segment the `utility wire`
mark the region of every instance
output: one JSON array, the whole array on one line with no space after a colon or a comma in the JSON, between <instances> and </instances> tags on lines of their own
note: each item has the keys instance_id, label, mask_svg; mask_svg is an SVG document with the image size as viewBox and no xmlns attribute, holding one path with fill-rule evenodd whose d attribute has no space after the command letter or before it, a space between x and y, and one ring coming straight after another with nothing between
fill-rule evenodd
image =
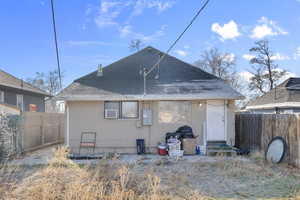
<instances>
[{"instance_id":1,"label":"utility wire","mask_svg":"<svg viewBox=\"0 0 300 200\"><path fill-rule=\"evenodd\" d=\"M165 57L173 48L185 33L191 26L193 23L197 18L200 14L205 8L209 2L211 0L207 0L204 5L203 5L192 19L188 25L184 30L179 36L172 44L164 54L160 58L149 71L145 72L144 76L146 76L152 72L160 63Z\"/></svg>"},{"instance_id":2,"label":"utility wire","mask_svg":"<svg viewBox=\"0 0 300 200\"><path fill-rule=\"evenodd\" d=\"M59 52L57 38L56 24L55 19L54 5L53 1L55 0L51 0L51 5L52 15L53 29L54 33L54 37L56 52L56 57L57 63L58 73L59 77L60 89L62 88L62 83L61 72L60 65Z\"/></svg>"}]
</instances>

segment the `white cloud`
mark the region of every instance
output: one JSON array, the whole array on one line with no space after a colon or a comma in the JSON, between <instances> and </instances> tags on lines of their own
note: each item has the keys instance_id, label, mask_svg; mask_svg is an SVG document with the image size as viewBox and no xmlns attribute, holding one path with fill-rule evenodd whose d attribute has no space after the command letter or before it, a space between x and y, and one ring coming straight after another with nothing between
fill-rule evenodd
<instances>
[{"instance_id":1,"label":"white cloud","mask_svg":"<svg viewBox=\"0 0 300 200\"><path fill-rule=\"evenodd\" d=\"M290 58L291 57L278 53L274 54L271 58L273 60L278 60L276 61L281 60L279 61L285 60L289 60ZM255 56L250 54L244 54L242 57L246 60L250 61L251 59L255 58Z\"/></svg>"},{"instance_id":2,"label":"white cloud","mask_svg":"<svg viewBox=\"0 0 300 200\"><path fill-rule=\"evenodd\" d=\"M277 35L274 31L273 33L272 27L271 29L268 25L264 24L262 25L257 26L253 29L251 37L253 38L260 39L265 37L266 36L272 36Z\"/></svg>"},{"instance_id":3,"label":"white cloud","mask_svg":"<svg viewBox=\"0 0 300 200\"><path fill-rule=\"evenodd\" d=\"M213 23L211 29L214 32L218 34L218 35L222 37L220 39L223 41L229 39L233 39L240 36L241 35L238 29L238 25L232 20L222 26L218 23Z\"/></svg>"},{"instance_id":4,"label":"white cloud","mask_svg":"<svg viewBox=\"0 0 300 200\"><path fill-rule=\"evenodd\" d=\"M100 6L100 8L96 9L99 11L98 12L95 17L94 20L97 26L101 28L109 26L113 26L121 24L123 24L119 21L124 21L129 24L130 19L135 16L141 15L144 11L146 9L156 9L158 13L160 13L170 8L175 4L175 0L126 0L122 1L118 0L102 0ZM124 10L125 11L131 13L125 20L118 19ZM91 13L91 9L89 7L86 11L86 13L90 14Z\"/></svg>"},{"instance_id":5,"label":"white cloud","mask_svg":"<svg viewBox=\"0 0 300 200\"><path fill-rule=\"evenodd\" d=\"M224 58L227 62L233 62L235 59L235 54L231 53L227 54L226 55L225 53Z\"/></svg>"},{"instance_id":6,"label":"white cloud","mask_svg":"<svg viewBox=\"0 0 300 200\"><path fill-rule=\"evenodd\" d=\"M294 73L287 71L286 75L282 77L281 78L278 82L279 83L280 83L291 77L296 77L298 76ZM283 71L283 69L279 68L274 69L279 72Z\"/></svg>"},{"instance_id":7,"label":"white cloud","mask_svg":"<svg viewBox=\"0 0 300 200\"><path fill-rule=\"evenodd\" d=\"M112 1L102 0L100 8L102 13L106 13L110 11L109 10L121 4L121 2L117 1Z\"/></svg>"},{"instance_id":8,"label":"white cloud","mask_svg":"<svg viewBox=\"0 0 300 200\"><path fill-rule=\"evenodd\" d=\"M274 54L271 58L273 60L288 60L291 58L289 56L283 55L279 53Z\"/></svg>"},{"instance_id":9,"label":"white cloud","mask_svg":"<svg viewBox=\"0 0 300 200\"><path fill-rule=\"evenodd\" d=\"M244 54L242 57L245 59L249 61L256 56L249 54Z\"/></svg>"},{"instance_id":10,"label":"white cloud","mask_svg":"<svg viewBox=\"0 0 300 200\"><path fill-rule=\"evenodd\" d=\"M286 35L289 33L283 29L276 24L278 23L265 17L261 17L258 21L258 25L257 25L253 28L252 33L250 36L252 38L257 39L261 39L265 37L270 36Z\"/></svg>"},{"instance_id":11,"label":"white cloud","mask_svg":"<svg viewBox=\"0 0 300 200\"><path fill-rule=\"evenodd\" d=\"M182 50L175 50L174 52L178 55L183 57L187 56L188 53L186 51Z\"/></svg>"},{"instance_id":12,"label":"white cloud","mask_svg":"<svg viewBox=\"0 0 300 200\"><path fill-rule=\"evenodd\" d=\"M248 83L249 83L251 78L253 77L253 74L247 71L243 71L238 73L239 75L242 79L244 81Z\"/></svg>"},{"instance_id":13,"label":"white cloud","mask_svg":"<svg viewBox=\"0 0 300 200\"><path fill-rule=\"evenodd\" d=\"M254 75L250 72L246 71L243 71L238 73L239 75L242 79L244 81L247 83L250 83L250 81L253 76ZM282 82L291 77L296 77L298 76L294 73L287 71L286 75L284 76L278 81L279 83ZM276 68L275 70L279 72L281 72L284 70L280 68ZM266 70L264 73L268 73Z\"/></svg>"},{"instance_id":14,"label":"white cloud","mask_svg":"<svg viewBox=\"0 0 300 200\"><path fill-rule=\"evenodd\" d=\"M120 36L120 37L124 38L128 37L133 38L137 38L143 41L144 42L148 42L157 40L158 38L163 36L165 35L165 31L166 25L161 26L159 30L155 31L153 34L147 35L133 31L133 27L130 25L126 25L124 26L119 28Z\"/></svg>"},{"instance_id":15,"label":"white cloud","mask_svg":"<svg viewBox=\"0 0 300 200\"><path fill-rule=\"evenodd\" d=\"M132 26L131 25L127 25L123 27L120 27L119 32L120 30L120 37L126 37L131 34L133 33L132 28Z\"/></svg>"},{"instance_id":16,"label":"white cloud","mask_svg":"<svg viewBox=\"0 0 300 200\"><path fill-rule=\"evenodd\" d=\"M118 25L118 23L116 20L116 19L120 14L123 8L122 3L123 2L117 1L102 0L100 6L99 10L98 8L98 13L95 18L94 20L97 26L101 28L104 27L109 26Z\"/></svg>"},{"instance_id":17,"label":"white cloud","mask_svg":"<svg viewBox=\"0 0 300 200\"><path fill-rule=\"evenodd\" d=\"M132 13L132 16L136 16L142 14L144 10L144 9L149 8L153 8L157 10L160 13L172 7L175 3L175 1L165 0L166 1L158 0L136 0L134 4L134 9Z\"/></svg>"}]
</instances>

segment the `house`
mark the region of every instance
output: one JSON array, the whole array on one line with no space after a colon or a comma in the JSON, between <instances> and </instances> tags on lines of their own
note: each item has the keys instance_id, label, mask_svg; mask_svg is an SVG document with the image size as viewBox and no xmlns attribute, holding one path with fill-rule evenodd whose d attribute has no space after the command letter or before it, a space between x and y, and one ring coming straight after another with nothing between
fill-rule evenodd
<instances>
[{"instance_id":1,"label":"house","mask_svg":"<svg viewBox=\"0 0 300 200\"><path fill-rule=\"evenodd\" d=\"M45 98L51 96L46 92L40 89L35 87L30 84L7 73L0 69L0 111L9 111L7 110L31 111L45 112Z\"/></svg>"},{"instance_id":2,"label":"house","mask_svg":"<svg viewBox=\"0 0 300 200\"><path fill-rule=\"evenodd\" d=\"M279 85L265 94L249 102L246 107L246 111L253 113L300 113L300 78L289 78Z\"/></svg>"},{"instance_id":3,"label":"house","mask_svg":"<svg viewBox=\"0 0 300 200\"><path fill-rule=\"evenodd\" d=\"M66 101L66 142L72 153L78 153L80 148L80 141L84 132L92 132L96 134L96 139L90 138L96 142L95 152L99 153L104 152L136 153L136 139L144 139L147 151L154 152L159 142L164 142L166 132L173 132L182 125L192 126L194 134L197 136L198 144L205 145L207 141L223 141L234 146L235 137L234 122L235 100L243 98L241 94L234 90L222 80L200 69L169 55L164 58L157 68L150 73L144 84L143 71L151 68L164 53L152 47L147 47L134 54L124 58L78 79L61 92L59 96Z\"/></svg>"},{"instance_id":4,"label":"house","mask_svg":"<svg viewBox=\"0 0 300 200\"><path fill-rule=\"evenodd\" d=\"M48 98L45 102L45 109L47 113L65 113L65 106L64 101L60 100L58 100L55 96L51 98Z\"/></svg>"}]
</instances>

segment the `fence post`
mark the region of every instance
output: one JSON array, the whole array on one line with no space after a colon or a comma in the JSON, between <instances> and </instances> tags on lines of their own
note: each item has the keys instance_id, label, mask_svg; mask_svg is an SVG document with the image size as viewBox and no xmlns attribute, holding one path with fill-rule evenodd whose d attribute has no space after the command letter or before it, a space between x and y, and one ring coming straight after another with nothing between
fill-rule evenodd
<instances>
[{"instance_id":1,"label":"fence post","mask_svg":"<svg viewBox=\"0 0 300 200\"><path fill-rule=\"evenodd\" d=\"M40 121L41 123L40 127L41 135L41 145L44 145L45 143L44 127L44 122L43 117L44 116L40 115Z\"/></svg>"},{"instance_id":2,"label":"fence post","mask_svg":"<svg viewBox=\"0 0 300 200\"><path fill-rule=\"evenodd\" d=\"M298 144L297 142L298 148L297 155L297 159L296 163L297 167L300 167L300 117L299 117L300 115L298 114L296 115L297 123L297 134L296 136L297 140Z\"/></svg>"},{"instance_id":3,"label":"fence post","mask_svg":"<svg viewBox=\"0 0 300 200\"><path fill-rule=\"evenodd\" d=\"M19 140L20 144L19 142L20 147L19 145L20 150L19 148L20 153L23 153L25 148L24 146L25 144L24 139L25 139L24 135L25 133L24 129L25 130L24 126L25 116L23 112L21 112L20 117L19 125L18 126L18 130Z\"/></svg>"}]
</instances>

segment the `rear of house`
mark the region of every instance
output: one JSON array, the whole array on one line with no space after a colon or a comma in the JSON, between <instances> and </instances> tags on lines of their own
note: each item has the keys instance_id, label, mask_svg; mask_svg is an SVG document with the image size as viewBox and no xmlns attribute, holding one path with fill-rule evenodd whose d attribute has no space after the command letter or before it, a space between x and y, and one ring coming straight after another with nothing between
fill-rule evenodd
<instances>
[{"instance_id":1,"label":"rear of house","mask_svg":"<svg viewBox=\"0 0 300 200\"><path fill-rule=\"evenodd\" d=\"M18 110L17 112L24 111L30 111L45 112L45 97L51 96L47 92L35 87L28 83L11 75L4 71L0 70L0 111L6 112Z\"/></svg>"},{"instance_id":2,"label":"rear of house","mask_svg":"<svg viewBox=\"0 0 300 200\"><path fill-rule=\"evenodd\" d=\"M204 145L210 141L223 141L230 145L234 145L234 103L235 99L239 99L243 96L235 91L222 80L174 57L167 55L157 68L150 73L144 85L143 71L151 68L163 53L152 47L148 47L138 52L76 80L59 95L66 103L66 143L70 148L72 153L79 153L80 143L83 132L90 132L95 133L96 153L108 152L129 153L136 153L136 139L144 139L147 152L154 152L159 142L164 142L166 132L173 132L179 127L185 125L191 126L197 138L197 144Z\"/></svg>"},{"instance_id":3,"label":"rear of house","mask_svg":"<svg viewBox=\"0 0 300 200\"><path fill-rule=\"evenodd\" d=\"M247 107L246 105L246 110L251 113L261 114L265 113L266 114L273 114L278 113L276 114L300 113L300 78L289 78L281 84L276 87L265 94L259 97L248 103Z\"/></svg>"}]
</instances>

